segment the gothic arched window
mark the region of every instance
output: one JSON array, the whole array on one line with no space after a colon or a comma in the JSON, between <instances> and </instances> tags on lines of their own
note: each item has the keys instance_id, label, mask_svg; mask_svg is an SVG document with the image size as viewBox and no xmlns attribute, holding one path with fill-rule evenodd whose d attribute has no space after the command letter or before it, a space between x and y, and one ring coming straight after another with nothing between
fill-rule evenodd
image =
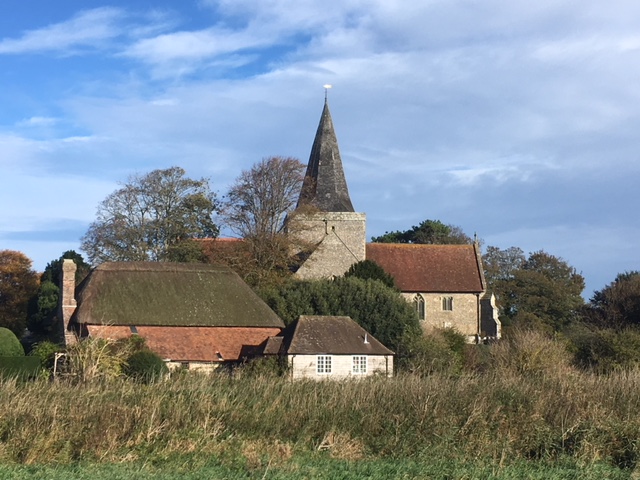
<instances>
[{"instance_id":1,"label":"gothic arched window","mask_svg":"<svg viewBox=\"0 0 640 480\"><path fill-rule=\"evenodd\" d=\"M417 313L420 320L425 320L425 316L426 312L425 307L425 302L424 297L420 294L416 294L413 300L414 308L415 308Z\"/></svg>"}]
</instances>

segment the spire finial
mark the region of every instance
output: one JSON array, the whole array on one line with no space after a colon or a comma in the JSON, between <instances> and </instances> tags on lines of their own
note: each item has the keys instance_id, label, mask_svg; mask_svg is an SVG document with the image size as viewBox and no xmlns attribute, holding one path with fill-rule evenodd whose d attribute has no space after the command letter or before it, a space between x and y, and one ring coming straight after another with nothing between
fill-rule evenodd
<instances>
[{"instance_id":1,"label":"spire finial","mask_svg":"<svg viewBox=\"0 0 640 480\"><path fill-rule=\"evenodd\" d=\"M323 86L325 90L325 103L327 100L328 94L328 90L332 88L332 85L330 84L325 84Z\"/></svg>"}]
</instances>

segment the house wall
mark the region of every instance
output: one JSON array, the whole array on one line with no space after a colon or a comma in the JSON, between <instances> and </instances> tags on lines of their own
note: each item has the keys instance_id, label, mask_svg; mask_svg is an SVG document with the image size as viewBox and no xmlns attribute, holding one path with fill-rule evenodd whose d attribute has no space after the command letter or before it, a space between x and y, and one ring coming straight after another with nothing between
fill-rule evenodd
<instances>
[{"instance_id":1,"label":"house wall","mask_svg":"<svg viewBox=\"0 0 640 480\"><path fill-rule=\"evenodd\" d=\"M435 328L454 328L460 333L469 337L475 337L478 333L478 326L479 300L477 294L454 294L428 293L420 292L425 301L425 319L420 322L425 333ZM442 297L453 297L453 309L449 311L442 308ZM412 304L416 295L418 292L402 292L403 298Z\"/></svg>"},{"instance_id":2,"label":"house wall","mask_svg":"<svg viewBox=\"0 0 640 480\"><path fill-rule=\"evenodd\" d=\"M365 259L366 232L366 215L362 213L346 212L322 212L311 214L302 214L296 217L289 227L289 232L293 235L302 243L316 247L296 273L297 278L306 280L311 279L330 278L343 275L353 264Z\"/></svg>"},{"instance_id":3,"label":"house wall","mask_svg":"<svg viewBox=\"0 0 640 480\"><path fill-rule=\"evenodd\" d=\"M393 376L393 355L368 355L367 374L352 374L353 355L331 355L332 359L332 374L317 374L317 355L288 355L287 358L291 372L292 378L296 379L305 378L318 379L316 380L327 379L356 378L379 374L389 376Z\"/></svg>"}]
</instances>

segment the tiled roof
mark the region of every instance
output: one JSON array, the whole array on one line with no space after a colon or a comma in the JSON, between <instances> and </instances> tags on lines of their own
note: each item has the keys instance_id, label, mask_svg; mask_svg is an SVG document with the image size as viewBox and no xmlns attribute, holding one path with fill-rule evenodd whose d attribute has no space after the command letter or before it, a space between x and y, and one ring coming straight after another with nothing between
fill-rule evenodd
<instances>
[{"instance_id":1,"label":"tiled roof","mask_svg":"<svg viewBox=\"0 0 640 480\"><path fill-rule=\"evenodd\" d=\"M283 334L287 347L287 354L333 354L390 355L394 353L379 342L348 316L300 316L298 320L289 326Z\"/></svg>"},{"instance_id":2,"label":"tiled roof","mask_svg":"<svg viewBox=\"0 0 640 480\"><path fill-rule=\"evenodd\" d=\"M281 320L239 276L227 267L202 264L186 264L163 262L115 262L102 264L91 272L79 287L77 293L78 306L71 320L83 324L151 326L186 326L251 327L285 327Z\"/></svg>"},{"instance_id":3,"label":"tiled roof","mask_svg":"<svg viewBox=\"0 0 640 480\"><path fill-rule=\"evenodd\" d=\"M136 333L146 340L146 345L153 351L163 358L178 361L218 362L223 361L236 361L246 355L257 353L260 345L264 343L268 338L280 333L280 328L236 327L195 327L135 326ZM129 338L132 334L132 328L128 326L115 326L87 325L89 333L92 337L116 339Z\"/></svg>"},{"instance_id":4,"label":"tiled roof","mask_svg":"<svg viewBox=\"0 0 640 480\"><path fill-rule=\"evenodd\" d=\"M404 292L464 293L479 293L484 291L484 279L475 245L440 245L369 243L366 247L366 258L377 263L388 273L393 276L397 287Z\"/></svg>"}]
</instances>

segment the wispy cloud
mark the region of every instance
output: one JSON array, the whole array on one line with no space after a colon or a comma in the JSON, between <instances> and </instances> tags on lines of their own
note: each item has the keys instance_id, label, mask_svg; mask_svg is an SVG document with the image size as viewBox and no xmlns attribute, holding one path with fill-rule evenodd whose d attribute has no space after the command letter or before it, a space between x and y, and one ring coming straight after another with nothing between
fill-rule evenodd
<instances>
[{"instance_id":1,"label":"wispy cloud","mask_svg":"<svg viewBox=\"0 0 640 480\"><path fill-rule=\"evenodd\" d=\"M124 12L118 8L104 7L80 12L69 20L38 29L25 32L21 38L15 39L7 38L0 40L0 54L16 54L61 51L70 53L78 49L90 47L97 47L122 33L117 23L124 17Z\"/></svg>"}]
</instances>

